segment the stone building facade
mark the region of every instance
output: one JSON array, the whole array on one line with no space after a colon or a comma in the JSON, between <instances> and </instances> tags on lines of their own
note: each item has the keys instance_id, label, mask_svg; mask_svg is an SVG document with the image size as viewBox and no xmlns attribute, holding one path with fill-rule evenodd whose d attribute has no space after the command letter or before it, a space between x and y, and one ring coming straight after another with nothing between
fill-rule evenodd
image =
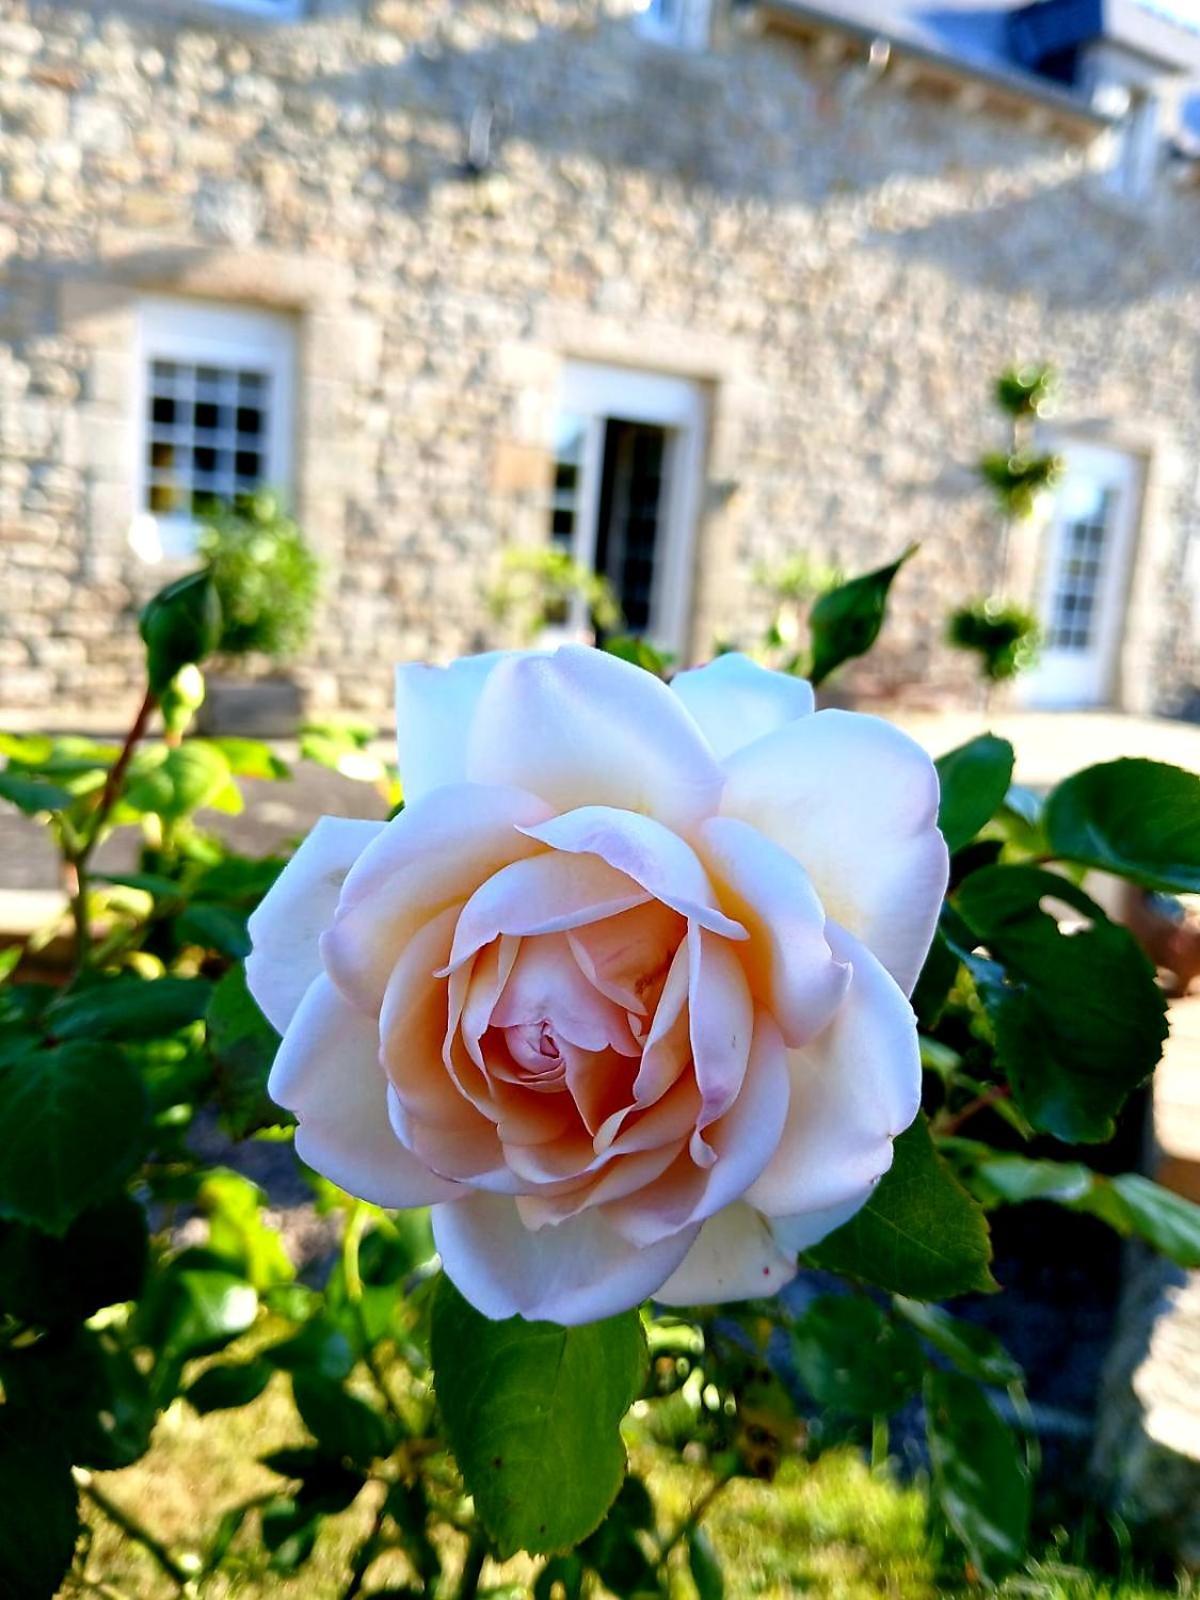
<instances>
[{"instance_id":1,"label":"stone building facade","mask_svg":"<svg viewBox=\"0 0 1200 1600\"><path fill-rule=\"evenodd\" d=\"M801 552L857 571L922 542L897 584L893 620L857 687L934 704L968 694L971 665L942 641L947 609L996 583L997 522L971 464L1000 440L990 380L1013 360L1050 360L1061 370L1064 398L1055 437L1125 462L1129 510L1112 637L1093 698L1143 711L1185 708L1198 682L1189 554L1200 533L1200 184L1166 174L1133 201L1105 181L1106 119L1065 94L1036 92L758 4L715 16L703 47L678 48L648 31L627 0L188 0L0 0L0 707L115 708L131 696L138 653L132 611L172 568L171 542L157 525L155 416L170 436L185 378L197 428L205 383L224 386L225 472L263 470L255 434L277 431L275 467L325 565L322 619L302 671L316 703L382 711L394 659L445 658L495 641L484 593L502 547L564 536L613 495L665 494L662 452L672 452L670 548L661 504L650 610L681 655L702 658L714 638L752 641L769 606L755 572ZM1033 528L1014 551L1009 586L1033 596L1045 581L1046 533ZM261 352L284 350L270 417L255 411ZM590 472L592 510L569 500Z\"/></svg>"}]
</instances>

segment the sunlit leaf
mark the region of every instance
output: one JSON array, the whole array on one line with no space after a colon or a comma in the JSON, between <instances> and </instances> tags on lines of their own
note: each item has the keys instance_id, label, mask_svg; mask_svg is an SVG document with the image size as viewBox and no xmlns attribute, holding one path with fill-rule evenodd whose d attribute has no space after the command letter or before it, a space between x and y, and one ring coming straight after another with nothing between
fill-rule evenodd
<instances>
[{"instance_id":1,"label":"sunlit leaf","mask_svg":"<svg viewBox=\"0 0 1200 1600\"><path fill-rule=\"evenodd\" d=\"M618 1425L641 1388L645 1369L645 1341L634 1311L582 1327L566 1327L514 1318L496 1323L478 1313L445 1278L440 1281L433 1314L432 1351L438 1397L450 1441L481 1518L503 1556L522 1550L544 1554L570 1548L598 1526L619 1490L626 1461Z\"/></svg>"}]
</instances>

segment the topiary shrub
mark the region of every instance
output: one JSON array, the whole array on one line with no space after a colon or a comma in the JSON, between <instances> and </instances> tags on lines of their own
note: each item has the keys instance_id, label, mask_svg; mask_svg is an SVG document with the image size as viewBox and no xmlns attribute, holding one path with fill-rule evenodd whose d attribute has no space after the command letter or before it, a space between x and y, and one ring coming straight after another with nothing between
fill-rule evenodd
<instances>
[{"instance_id":1,"label":"topiary shrub","mask_svg":"<svg viewBox=\"0 0 1200 1600\"><path fill-rule=\"evenodd\" d=\"M981 659L981 671L987 681L993 683L1009 680L1032 665L1035 659L1039 642L1039 627L1036 617L1017 605L992 598L969 603L952 612L948 621L947 638L951 645L977 652Z\"/></svg>"},{"instance_id":2,"label":"topiary shrub","mask_svg":"<svg viewBox=\"0 0 1200 1600\"><path fill-rule=\"evenodd\" d=\"M310 635L318 592L319 565L297 524L287 515L278 496L266 490L239 496L230 504L216 503L205 512L198 547L210 573L220 602L223 622L217 653L233 658L257 653L278 662L296 656Z\"/></svg>"}]
</instances>

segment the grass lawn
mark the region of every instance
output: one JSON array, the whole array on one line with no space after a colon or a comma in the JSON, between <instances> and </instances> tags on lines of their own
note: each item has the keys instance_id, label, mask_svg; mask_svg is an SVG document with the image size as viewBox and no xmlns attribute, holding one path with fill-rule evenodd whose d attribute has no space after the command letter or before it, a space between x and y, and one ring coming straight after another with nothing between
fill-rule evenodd
<instances>
[{"instance_id":1,"label":"grass lawn","mask_svg":"<svg viewBox=\"0 0 1200 1600\"><path fill-rule=\"evenodd\" d=\"M953 1592L926 1530L926 1499L919 1485L902 1486L889 1476L874 1475L855 1452L838 1449L812 1465L789 1460L774 1485L737 1481L718 1498L706 1521L725 1566L728 1600L780 1600L797 1594L839 1600L886 1596L901 1600L931 1600ZM97 1478L110 1498L135 1514L177 1554L196 1547L200 1528L213 1529L222 1509L281 1483L253 1460L260 1454L304 1439L280 1377L264 1396L248 1408L201 1418L179 1402L161 1418L150 1454L131 1468ZM369 1489L348 1512L326 1520L313 1557L297 1576L285 1580L256 1564L253 1540L234 1544L246 1554L236 1570L207 1581L203 1600L337 1600L346 1585L349 1554L367 1530L376 1504ZM102 1518L88 1512L92 1536L88 1586L68 1585L64 1595L102 1594L113 1600L167 1600L175 1592L143 1551ZM1200 1597L1200 1587L1183 1585L1165 1591L1129 1580L1097 1579L1064 1563L1046 1561L1006 1585L1002 1594L1048 1600L1158 1600L1169 1595ZM703 1473L638 1444L633 1463L649 1480L664 1526L674 1526L705 1486ZM372 1566L367 1591L412 1581L402 1556L386 1556ZM485 1573L485 1587L508 1583L507 1595L518 1595L531 1567L518 1561ZM681 1567L675 1582L675 1600L695 1600L691 1582Z\"/></svg>"}]
</instances>

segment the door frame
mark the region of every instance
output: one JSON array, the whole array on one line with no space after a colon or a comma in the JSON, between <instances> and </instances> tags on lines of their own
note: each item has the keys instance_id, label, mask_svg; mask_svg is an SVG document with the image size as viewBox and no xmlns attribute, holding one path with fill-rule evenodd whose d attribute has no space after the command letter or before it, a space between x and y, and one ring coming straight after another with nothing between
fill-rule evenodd
<instances>
[{"instance_id":1,"label":"door frame","mask_svg":"<svg viewBox=\"0 0 1200 1600\"><path fill-rule=\"evenodd\" d=\"M573 551L574 560L594 571L606 421L612 418L666 428L669 432L664 474L666 498L661 552L656 552L648 638L659 647L681 654L687 650L701 501L708 409L703 387L683 377L627 367L566 359L560 370L556 414L570 413L587 419Z\"/></svg>"},{"instance_id":2,"label":"door frame","mask_svg":"<svg viewBox=\"0 0 1200 1600\"><path fill-rule=\"evenodd\" d=\"M1143 508L1145 479L1144 464L1138 454L1113 442L1072 434L1047 434L1045 444L1066 458L1068 478L1073 469L1082 468L1094 482L1117 492L1117 502L1106 533L1106 551L1096 595L1095 640L1088 654L1095 657L1096 692L1052 691L1045 681L1054 652L1044 645L1042 658L1018 684L1020 702L1034 709L1077 709L1111 707L1118 704L1123 656ZM1050 611L1059 577L1064 527L1060 489L1052 498L1048 514L1039 521L1039 554L1033 587L1033 607L1044 629L1053 619Z\"/></svg>"}]
</instances>

